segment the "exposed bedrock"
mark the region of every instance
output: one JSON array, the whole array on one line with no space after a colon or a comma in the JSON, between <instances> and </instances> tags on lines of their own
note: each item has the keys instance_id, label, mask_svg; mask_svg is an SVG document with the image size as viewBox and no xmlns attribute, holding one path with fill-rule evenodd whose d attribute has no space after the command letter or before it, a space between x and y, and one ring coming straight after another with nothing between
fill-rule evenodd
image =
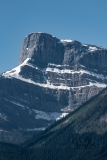
<instances>
[{"instance_id":1,"label":"exposed bedrock","mask_svg":"<svg viewBox=\"0 0 107 160\"><path fill-rule=\"evenodd\" d=\"M98 93L104 88L106 87L107 81L107 49L93 45L83 44L77 41L73 40L61 40L48 34L44 33L32 33L25 37L24 41L22 45L21 50L19 61L19 66L11 70L4 73L0 76L0 120L1 129L26 129L24 130L33 129L42 129L48 126L54 121L59 119L75 109L92 97Z\"/></svg>"}]
</instances>

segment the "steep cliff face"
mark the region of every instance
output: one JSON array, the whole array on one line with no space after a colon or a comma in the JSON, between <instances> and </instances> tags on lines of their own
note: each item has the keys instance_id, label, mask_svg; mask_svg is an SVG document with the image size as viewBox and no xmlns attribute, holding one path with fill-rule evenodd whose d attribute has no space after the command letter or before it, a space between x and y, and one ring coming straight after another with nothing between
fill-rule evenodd
<instances>
[{"instance_id":1,"label":"steep cliff face","mask_svg":"<svg viewBox=\"0 0 107 160\"><path fill-rule=\"evenodd\" d=\"M70 40L63 40L57 39L57 38L45 33L33 33L25 37L21 50L19 64L23 63L26 58L31 58L34 60L34 64L42 68L46 68L49 63L60 65L64 65L69 68L74 69L79 69L85 67L86 67L86 69L94 72L106 74L107 72L107 63L106 65L107 59L107 49L101 48L103 47L98 47L94 45L88 45L79 43L81 42Z\"/></svg>"},{"instance_id":2,"label":"steep cliff face","mask_svg":"<svg viewBox=\"0 0 107 160\"><path fill-rule=\"evenodd\" d=\"M77 41L69 40L61 40L48 34L44 33L33 33L25 37L21 50L19 62L19 66L11 70L4 73L0 76L0 106L1 112L0 116L1 120L1 129L23 129L27 130L34 129L36 130L45 128L49 125L54 121L64 116L78 107L83 103L98 93L106 86L107 82L107 49L93 45L89 45L83 44Z\"/></svg>"},{"instance_id":3,"label":"steep cliff face","mask_svg":"<svg viewBox=\"0 0 107 160\"><path fill-rule=\"evenodd\" d=\"M19 62L20 64L26 60L26 58L32 58L34 60L34 64L38 66L38 67L45 68L47 67L48 63L61 64L63 60L64 54L64 47L62 43L58 43L59 41L60 40L56 38L51 36L51 35L44 33L33 33L29 35L24 39L24 42L22 46L20 57L20 61Z\"/></svg>"},{"instance_id":4,"label":"steep cliff face","mask_svg":"<svg viewBox=\"0 0 107 160\"><path fill-rule=\"evenodd\" d=\"M107 70L107 49L101 48L103 47L98 47L94 45L88 45L79 43L81 42L70 40L61 40L51 36L51 35L44 33L32 33L26 37L22 46L20 57L20 64L29 57L32 60L29 60L30 63L39 67L41 70L44 75L44 81L43 83L45 83L48 85L47 88L56 89L58 89L58 92L61 92L61 96L60 93L56 96L58 100L59 100L65 91L66 92L66 96L64 95L65 108L66 107L73 109L81 104L97 93L98 93L101 88L104 87L107 82L107 76L106 78ZM40 82L43 78L39 78ZM38 79L36 76L36 83ZM28 74L26 78L30 75ZM26 73L28 72L23 72Z\"/></svg>"}]
</instances>

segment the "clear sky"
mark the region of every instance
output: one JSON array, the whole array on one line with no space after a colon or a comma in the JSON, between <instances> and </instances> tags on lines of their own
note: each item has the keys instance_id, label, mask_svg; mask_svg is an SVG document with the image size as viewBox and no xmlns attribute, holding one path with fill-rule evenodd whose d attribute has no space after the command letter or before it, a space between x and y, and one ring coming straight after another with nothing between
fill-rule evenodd
<instances>
[{"instance_id":1,"label":"clear sky","mask_svg":"<svg viewBox=\"0 0 107 160\"><path fill-rule=\"evenodd\" d=\"M107 47L107 0L0 0L0 73L5 72L3 71L9 70L17 66L19 61L19 57L21 45L25 36L32 32L45 32L62 39L68 39L77 40L83 43L91 44L95 44L95 45Z\"/></svg>"}]
</instances>

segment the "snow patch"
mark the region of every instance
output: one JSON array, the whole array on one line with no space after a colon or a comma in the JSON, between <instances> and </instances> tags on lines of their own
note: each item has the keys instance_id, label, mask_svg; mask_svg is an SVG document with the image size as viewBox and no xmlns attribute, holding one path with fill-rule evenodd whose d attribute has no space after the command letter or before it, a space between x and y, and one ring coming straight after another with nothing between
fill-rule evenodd
<instances>
[{"instance_id":1,"label":"snow patch","mask_svg":"<svg viewBox=\"0 0 107 160\"><path fill-rule=\"evenodd\" d=\"M38 33L45 33L43 32L35 32Z\"/></svg>"},{"instance_id":2,"label":"snow patch","mask_svg":"<svg viewBox=\"0 0 107 160\"><path fill-rule=\"evenodd\" d=\"M23 108L25 108L25 106L17 102L9 101L12 103Z\"/></svg>"},{"instance_id":3,"label":"snow patch","mask_svg":"<svg viewBox=\"0 0 107 160\"><path fill-rule=\"evenodd\" d=\"M47 84L39 83L37 83L33 81L30 79L26 79L20 76L21 75L14 76L4 75L4 77L9 78L15 78L25 82L33 84L41 87L53 89L68 90L78 88L78 89L88 86L93 86L93 85L101 87L105 87L107 85L99 83L95 84L97 83L92 83L89 85L81 86L73 87L63 86L65 85L56 86L52 84L50 84L50 81L49 83L47 79ZM80 71L75 72L77 73Z\"/></svg>"},{"instance_id":4,"label":"snow patch","mask_svg":"<svg viewBox=\"0 0 107 160\"><path fill-rule=\"evenodd\" d=\"M60 118L64 118L67 114L68 116L68 113L62 113L57 119L56 117L56 121L62 119Z\"/></svg>"},{"instance_id":5,"label":"snow patch","mask_svg":"<svg viewBox=\"0 0 107 160\"><path fill-rule=\"evenodd\" d=\"M59 41L64 42L69 42L67 43L72 42L75 40L67 39L62 39Z\"/></svg>"},{"instance_id":6,"label":"snow patch","mask_svg":"<svg viewBox=\"0 0 107 160\"><path fill-rule=\"evenodd\" d=\"M89 82L89 86L93 86L92 85L103 88L107 87L106 84L95 82L96 83Z\"/></svg>"},{"instance_id":7,"label":"snow patch","mask_svg":"<svg viewBox=\"0 0 107 160\"><path fill-rule=\"evenodd\" d=\"M63 69L62 71L62 69L54 68L48 68L47 67L46 72L55 72L59 74L67 74L65 73L72 74L76 74L77 73L81 75L84 74L88 74L94 76L98 78L105 79L107 79L107 76L101 75L103 74L99 74L92 72L90 72L86 70L81 69L81 70L76 71L67 69ZM83 67L86 67L84 66L80 65Z\"/></svg>"},{"instance_id":8,"label":"snow patch","mask_svg":"<svg viewBox=\"0 0 107 160\"><path fill-rule=\"evenodd\" d=\"M99 83L95 82L97 83L92 83L88 85L83 86L71 87L65 86L65 84L61 84L58 86L56 86L52 84L48 81L48 79L45 75L46 72L54 72L58 74L76 74L76 73L80 75L84 74L88 74L92 76L94 76L98 78L101 78L103 81L103 79L107 79L107 76L101 75L103 74L98 74L91 72L90 72L86 70L81 69L81 70L76 71L68 69L64 69L52 68L49 67L44 69L40 69L38 67L34 66L27 62L31 59L29 58L27 58L22 64L15 68L10 71L8 71L2 74L2 76L6 77L7 78L15 78L25 82L29 83L42 87L46 88L55 89L68 90L77 88L80 89L80 88L92 85L92 86L94 85L98 87L106 87L106 85L104 84ZM34 68L34 69L38 69L42 72L43 72L44 78L46 82L47 83L42 83L34 82L34 81L30 79L24 78L19 74L21 70L21 67L25 65L27 65ZM51 66L55 66L59 67L62 65L50 64Z\"/></svg>"},{"instance_id":9,"label":"snow patch","mask_svg":"<svg viewBox=\"0 0 107 160\"><path fill-rule=\"evenodd\" d=\"M80 65L81 67L86 68L84 65Z\"/></svg>"},{"instance_id":10,"label":"snow patch","mask_svg":"<svg viewBox=\"0 0 107 160\"><path fill-rule=\"evenodd\" d=\"M83 44L81 45L86 46L87 46L89 45Z\"/></svg>"},{"instance_id":11,"label":"snow patch","mask_svg":"<svg viewBox=\"0 0 107 160\"><path fill-rule=\"evenodd\" d=\"M52 112L39 111L39 110L32 109L36 114L35 118L38 119L44 119L49 121L52 120L56 120L56 121L66 116L68 113L64 113Z\"/></svg>"},{"instance_id":12,"label":"snow patch","mask_svg":"<svg viewBox=\"0 0 107 160\"><path fill-rule=\"evenodd\" d=\"M11 101L5 98L5 100L10 102L14 104L23 108L25 108L25 106L17 102Z\"/></svg>"},{"instance_id":13,"label":"snow patch","mask_svg":"<svg viewBox=\"0 0 107 160\"><path fill-rule=\"evenodd\" d=\"M97 47L93 47L91 46L87 49L90 51L95 51L99 49Z\"/></svg>"},{"instance_id":14,"label":"snow patch","mask_svg":"<svg viewBox=\"0 0 107 160\"><path fill-rule=\"evenodd\" d=\"M21 72L21 67L27 64L27 62L32 58L27 58L22 64L15 68L13 68L13 69L2 74L2 75L6 77L6 76L9 77L7 76L12 77L10 76L15 77L19 76L20 70Z\"/></svg>"},{"instance_id":15,"label":"snow patch","mask_svg":"<svg viewBox=\"0 0 107 160\"><path fill-rule=\"evenodd\" d=\"M30 115L33 111L36 115L35 118L38 119L44 119L49 121L54 120L58 120L66 116L68 113L63 113L53 112L49 112L41 111L34 109L29 109L28 107L21 104L17 102L15 102L5 99L5 100L10 102L18 106L23 108L23 109L27 108L29 112ZM3 117L3 114L0 113L0 117L4 118Z\"/></svg>"},{"instance_id":16,"label":"snow patch","mask_svg":"<svg viewBox=\"0 0 107 160\"><path fill-rule=\"evenodd\" d=\"M69 68L69 65L61 65L50 63L48 63L48 66L51 67L64 67L68 66Z\"/></svg>"},{"instance_id":17,"label":"snow patch","mask_svg":"<svg viewBox=\"0 0 107 160\"><path fill-rule=\"evenodd\" d=\"M26 130L29 131L36 131L45 130L45 128L43 127L39 128L29 129Z\"/></svg>"}]
</instances>

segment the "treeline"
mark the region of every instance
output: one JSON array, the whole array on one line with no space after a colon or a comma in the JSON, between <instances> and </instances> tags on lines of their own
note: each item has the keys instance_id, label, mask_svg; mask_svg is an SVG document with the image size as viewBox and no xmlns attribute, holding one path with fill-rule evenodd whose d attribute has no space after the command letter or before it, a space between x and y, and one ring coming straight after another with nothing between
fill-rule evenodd
<instances>
[{"instance_id":1,"label":"treeline","mask_svg":"<svg viewBox=\"0 0 107 160\"><path fill-rule=\"evenodd\" d=\"M44 143L35 147L34 146L29 148L30 147L23 147L11 144L1 143L0 144L0 160L44 160L60 160L58 159L65 160L107 160L107 133L106 133L102 135L98 135L94 133L75 134L71 134L70 127L66 136L63 136L63 130L58 133L60 135L59 136L55 138L53 137L57 134L55 133L51 136L50 137L48 141L43 141L43 138L42 141Z\"/></svg>"}]
</instances>

